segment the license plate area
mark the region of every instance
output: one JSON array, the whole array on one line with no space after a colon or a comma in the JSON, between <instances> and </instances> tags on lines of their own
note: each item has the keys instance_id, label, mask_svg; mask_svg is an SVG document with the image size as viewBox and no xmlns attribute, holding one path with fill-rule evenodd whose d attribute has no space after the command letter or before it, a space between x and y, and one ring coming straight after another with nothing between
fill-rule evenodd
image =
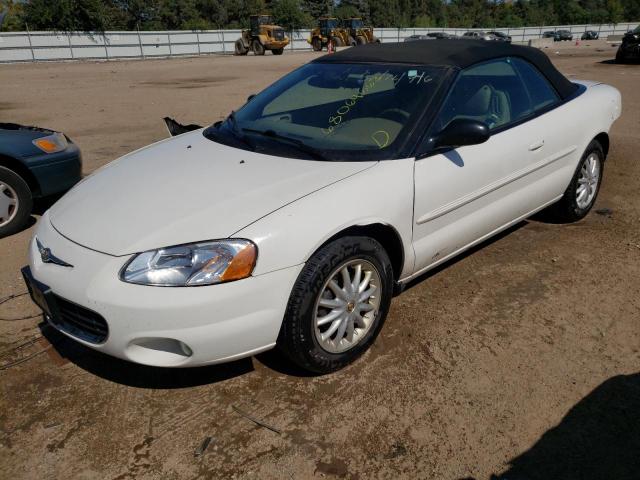
<instances>
[{"instance_id":1,"label":"license plate area","mask_svg":"<svg viewBox=\"0 0 640 480\"><path fill-rule=\"evenodd\" d=\"M23 267L21 270L23 277L31 298L38 307L44 312L47 317L51 318L54 308L51 303L50 296L51 291L48 286L36 280L32 275L29 267Z\"/></svg>"}]
</instances>

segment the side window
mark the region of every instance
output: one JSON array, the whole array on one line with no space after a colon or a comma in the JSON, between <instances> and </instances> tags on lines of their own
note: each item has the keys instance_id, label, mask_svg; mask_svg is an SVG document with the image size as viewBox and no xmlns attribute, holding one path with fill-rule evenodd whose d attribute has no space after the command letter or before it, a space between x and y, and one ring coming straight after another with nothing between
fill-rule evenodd
<instances>
[{"instance_id":1,"label":"side window","mask_svg":"<svg viewBox=\"0 0 640 480\"><path fill-rule=\"evenodd\" d=\"M519 73L528 91L530 97L533 110L537 111L554 104L559 101L559 96L555 90L538 70L538 69L525 60L513 57L512 61Z\"/></svg>"},{"instance_id":2,"label":"side window","mask_svg":"<svg viewBox=\"0 0 640 480\"><path fill-rule=\"evenodd\" d=\"M533 113L531 102L527 91L520 76L514 66L511 58L502 58L470 67L460 73L435 123L436 132L447 126L452 120L461 119L473 119L486 123L490 129L495 129L517 121Z\"/></svg>"}]
</instances>

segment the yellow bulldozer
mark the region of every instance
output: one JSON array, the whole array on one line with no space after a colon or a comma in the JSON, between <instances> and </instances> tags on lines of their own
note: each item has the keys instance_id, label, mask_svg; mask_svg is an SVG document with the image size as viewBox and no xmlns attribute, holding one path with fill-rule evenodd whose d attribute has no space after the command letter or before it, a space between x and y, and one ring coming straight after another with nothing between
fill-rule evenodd
<instances>
[{"instance_id":1,"label":"yellow bulldozer","mask_svg":"<svg viewBox=\"0 0 640 480\"><path fill-rule=\"evenodd\" d=\"M340 22L337 18L329 17L320 17L318 21L317 25L311 32L310 38L307 40L311 45L314 51L320 51L327 47L331 42L333 47L348 46L355 46L356 44L355 39L351 38L349 34L345 29L341 27Z\"/></svg>"},{"instance_id":2,"label":"yellow bulldozer","mask_svg":"<svg viewBox=\"0 0 640 480\"><path fill-rule=\"evenodd\" d=\"M373 27L365 27L361 18L352 18L341 21L333 17L320 17L318 21L317 25L311 32L310 38L307 40L311 45L314 51L320 51L328 47L330 42L333 47L350 46L354 46L367 43L379 42L380 41L373 35Z\"/></svg>"},{"instance_id":3,"label":"yellow bulldozer","mask_svg":"<svg viewBox=\"0 0 640 480\"><path fill-rule=\"evenodd\" d=\"M269 15L250 15L250 29L242 31L241 37L235 41L235 55L246 55L250 50L256 55L264 55L266 50L270 50L275 55L281 55L286 47L289 43L289 38L286 36L283 28L274 24L273 17Z\"/></svg>"},{"instance_id":4,"label":"yellow bulldozer","mask_svg":"<svg viewBox=\"0 0 640 480\"><path fill-rule=\"evenodd\" d=\"M363 20L360 18L351 18L342 20L342 26L349 34L351 38L355 39L357 45L360 45L368 43L380 43L379 39L375 37L372 26L364 26Z\"/></svg>"}]
</instances>

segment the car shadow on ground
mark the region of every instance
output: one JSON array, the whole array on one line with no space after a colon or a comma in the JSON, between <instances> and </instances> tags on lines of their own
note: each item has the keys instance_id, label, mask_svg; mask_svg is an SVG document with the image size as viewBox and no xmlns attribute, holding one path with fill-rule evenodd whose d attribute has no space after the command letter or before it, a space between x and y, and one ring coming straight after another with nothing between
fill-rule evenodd
<instances>
[{"instance_id":1,"label":"car shadow on ground","mask_svg":"<svg viewBox=\"0 0 640 480\"><path fill-rule=\"evenodd\" d=\"M528 450L509 462L509 467L505 472L491 477L492 480L601 480L605 479L630 480L640 478L640 373L615 376L602 383L573 407L569 411L558 425L550 429Z\"/></svg>"},{"instance_id":2,"label":"car shadow on ground","mask_svg":"<svg viewBox=\"0 0 640 480\"><path fill-rule=\"evenodd\" d=\"M43 321L39 326L43 335L52 345L56 352L62 359L62 363L68 361L93 374L109 381L124 385L141 388L158 389L174 389L213 384L246 374L254 370L252 359L247 358L224 364L189 368L163 368L146 366L125 361L102 353L89 348L67 337Z\"/></svg>"}]
</instances>

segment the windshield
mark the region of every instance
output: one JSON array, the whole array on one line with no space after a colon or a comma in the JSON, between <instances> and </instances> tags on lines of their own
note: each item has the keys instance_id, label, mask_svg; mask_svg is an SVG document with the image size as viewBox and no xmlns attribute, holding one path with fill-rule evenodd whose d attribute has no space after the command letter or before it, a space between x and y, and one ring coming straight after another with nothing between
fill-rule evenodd
<instances>
[{"instance_id":1,"label":"windshield","mask_svg":"<svg viewBox=\"0 0 640 480\"><path fill-rule=\"evenodd\" d=\"M253 98L230 118L216 128L217 132L207 136L213 140L225 142L225 137L235 137L234 146L251 149L251 145L271 153L285 156L308 158L311 150L328 160L364 160L394 158L406 140L411 126L418 120L433 97L446 71L443 67L369 64L334 64L310 63L289 74Z\"/></svg>"},{"instance_id":2,"label":"windshield","mask_svg":"<svg viewBox=\"0 0 640 480\"><path fill-rule=\"evenodd\" d=\"M258 22L262 25L269 25L274 23L273 18L274 17L268 16L260 16Z\"/></svg>"},{"instance_id":3,"label":"windshield","mask_svg":"<svg viewBox=\"0 0 640 480\"><path fill-rule=\"evenodd\" d=\"M327 19L329 20L321 21L320 23L322 28L334 29L337 25L337 19Z\"/></svg>"},{"instance_id":4,"label":"windshield","mask_svg":"<svg viewBox=\"0 0 640 480\"><path fill-rule=\"evenodd\" d=\"M351 28L354 29L362 28L363 26L363 21L360 19L355 19L350 21L351 25Z\"/></svg>"}]
</instances>

